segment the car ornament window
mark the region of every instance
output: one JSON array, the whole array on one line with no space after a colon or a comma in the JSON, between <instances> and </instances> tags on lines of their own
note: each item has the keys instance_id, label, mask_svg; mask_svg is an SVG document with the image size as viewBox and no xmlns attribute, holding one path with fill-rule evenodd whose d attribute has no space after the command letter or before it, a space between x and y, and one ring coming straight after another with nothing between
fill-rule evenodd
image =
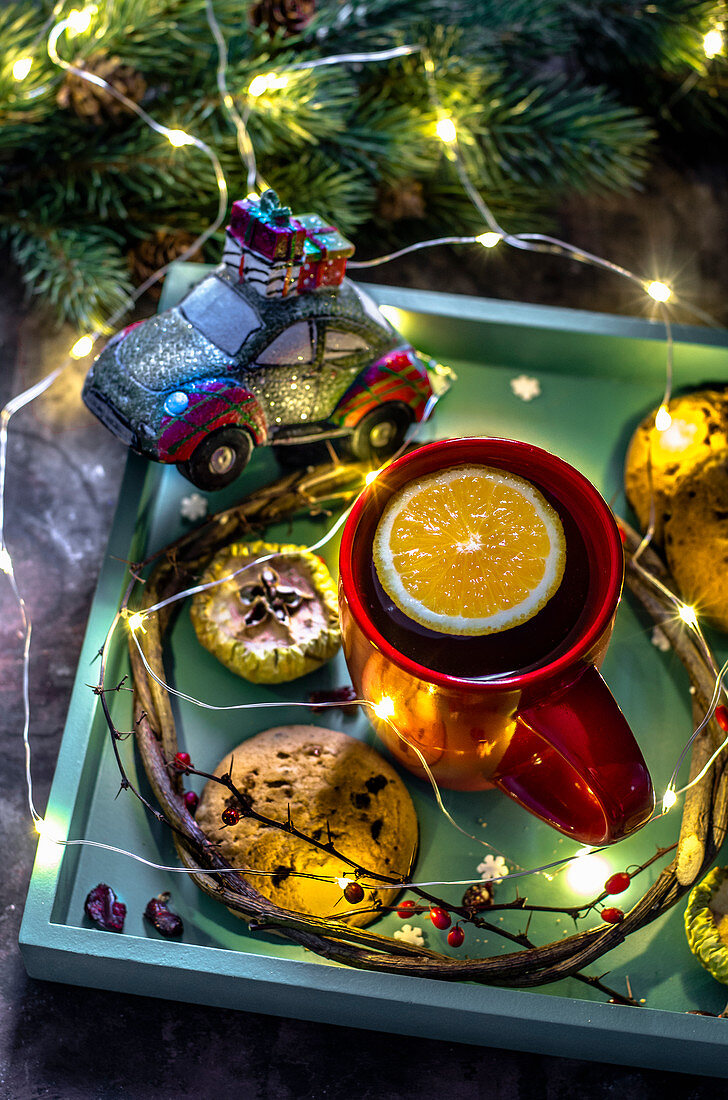
<instances>
[{"instance_id":1,"label":"car ornament window","mask_svg":"<svg viewBox=\"0 0 728 1100\"><path fill-rule=\"evenodd\" d=\"M363 337L357 333L328 328L326 332L324 356L326 360L341 358L359 353L371 351L371 347Z\"/></svg>"},{"instance_id":2,"label":"car ornament window","mask_svg":"<svg viewBox=\"0 0 728 1100\"><path fill-rule=\"evenodd\" d=\"M237 354L250 334L261 327L261 319L250 303L223 280L213 276L200 283L184 300L179 308L186 320L207 339L226 354L232 356Z\"/></svg>"},{"instance_id":3,"label":"car ornament window","mask_svg":"<svg viewBox=\"0 0 728 1100\"><path fill-rule=\"evenodd\" d=\"M265 366L271 365L312 366L315 361L315 353L310 323L305 321L295 323L278 335L257 357L256 361L258 365Z\"/></svg>"}]
</instances>

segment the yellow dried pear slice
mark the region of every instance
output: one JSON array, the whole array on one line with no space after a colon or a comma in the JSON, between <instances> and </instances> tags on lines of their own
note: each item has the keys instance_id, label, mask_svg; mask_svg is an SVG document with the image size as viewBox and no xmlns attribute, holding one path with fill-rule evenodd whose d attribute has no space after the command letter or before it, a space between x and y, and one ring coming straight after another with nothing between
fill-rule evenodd
<instances>
[{"instance_id":1,"label":"yellow dried pear slice","mask_svg":"<svg viewBox=\"0 0 728 1100\"><path fill-rule=\"evenodd\" d=\"M717 867L712 869L704 879L691 890L685 914L685 929L689 947L700 963L720 982L728 984L728 901L728 867Z\"/></svg>"},{"instance_id":2,"label":"yellow dried pear slice","mask_svg":"<svg viewBox=\"0 0 728 1100\"><path fill-rule=\"evenodd\" d=\"M228 668L245 679L257 683L280 683L292 680L315 670L337 653L341 641L336 586L323 560L299 546L256 541L229 544L213 558L199 583L220 582L193 597L191 619L199 641Z\"/></svg>"}]
</instances>

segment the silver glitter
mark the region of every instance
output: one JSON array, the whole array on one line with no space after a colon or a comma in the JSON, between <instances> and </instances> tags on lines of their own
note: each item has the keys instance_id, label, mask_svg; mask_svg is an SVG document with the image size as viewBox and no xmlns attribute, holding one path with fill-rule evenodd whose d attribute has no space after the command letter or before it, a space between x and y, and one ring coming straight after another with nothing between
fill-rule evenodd
<instances>
[{"instance_id":1,"label":"silver glitter","mask_svg":"<svg viewBox=\"0 0 728 1100\"><path fill-rule=\"evenodd\" d=\"M149 390L162 392L198 378L208 378L218 373L223 374L230 367L230 357L205 338L175 308L161 314L132 330L117 347L116 356L119 366L133 379Z\"/></svg>"}]
</instances>

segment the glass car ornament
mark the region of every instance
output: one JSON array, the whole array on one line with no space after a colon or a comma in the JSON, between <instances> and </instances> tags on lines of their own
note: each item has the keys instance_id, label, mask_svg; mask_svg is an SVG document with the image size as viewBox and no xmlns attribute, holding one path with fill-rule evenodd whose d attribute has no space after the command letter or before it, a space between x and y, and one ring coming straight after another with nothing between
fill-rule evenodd
<instances>
[{"instance_id":1,"label":"glass car ornament","mask_svg":"<svg viewBox=\"0 0 728 1100\"><path fill-rule=\"evenodd\" d=\"M219 490L237 478L256 447L268 444L303 444L325 439L341 439L355 459L385 458L400 445L410 424L423 418L429 397L447 387L448 370L420 356L397 332L366 293L344 276L354 246L316 215L293 216L272 190L259 198L234 202L221 265L199 282L178 305L150 319L127 326L109 340L88 373L82 396L88 408L120 439L149 460L176 465L201 490Z\"/></svg>"}]
</instances>

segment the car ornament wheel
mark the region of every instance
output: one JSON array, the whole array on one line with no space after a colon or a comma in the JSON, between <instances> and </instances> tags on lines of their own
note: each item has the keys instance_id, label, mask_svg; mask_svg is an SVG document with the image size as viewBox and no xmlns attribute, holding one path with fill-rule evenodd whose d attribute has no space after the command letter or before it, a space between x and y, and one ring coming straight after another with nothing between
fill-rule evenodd
<instances>
[{"instance_id":1,"label":"car ornament wheel","mask_svg":"<svg viewBox=\"0 0 728 1100\"><path fill-rule=\"evenodd\" d=\"M369 433L369 444L372 449L377 450L385 447L390 443L397 433L397 426L391 421L385 421L374 426Z\"/></svg>"},{"instance_id":2,"label":"car ornament wheel","mask_svg":"<svg viewBox=\"0 0 728 1100\"><path fill-rule=\"evenodd\" d=\"M214 430L200 443L187 461L178 464L179 471L196 486L206 491L213 491L224 488L235 480L249 461L254 448L254 443L250 433L241 427L230 425Z\"/></svg>"},{"instance_id":3,"label":"car ornament wheel","mask_svg":"<svg viewBox=\"0 0 728 1100\"><path fill-rule=\"evenodd\" d=\"M388 402L374 409L364 416L354 429L348 446L351 453L359 460L368 460L386 457L397 449L404 439L408 428L413 418L412 410L406 406L397 402Z\"/></svg>"},{"instance_id":4,"label":"car ornament wheel","mask_svg":"<svg viewBox=\"0 0 728 1100\"><path fill-rule=\"evenodd\" d=\"M210 470L213 474L220 475L227 474L234 464L236 459L236 453L231 446L223 445L215 449L211 454L208 465Z\"/></svg>"}]
</instances>

